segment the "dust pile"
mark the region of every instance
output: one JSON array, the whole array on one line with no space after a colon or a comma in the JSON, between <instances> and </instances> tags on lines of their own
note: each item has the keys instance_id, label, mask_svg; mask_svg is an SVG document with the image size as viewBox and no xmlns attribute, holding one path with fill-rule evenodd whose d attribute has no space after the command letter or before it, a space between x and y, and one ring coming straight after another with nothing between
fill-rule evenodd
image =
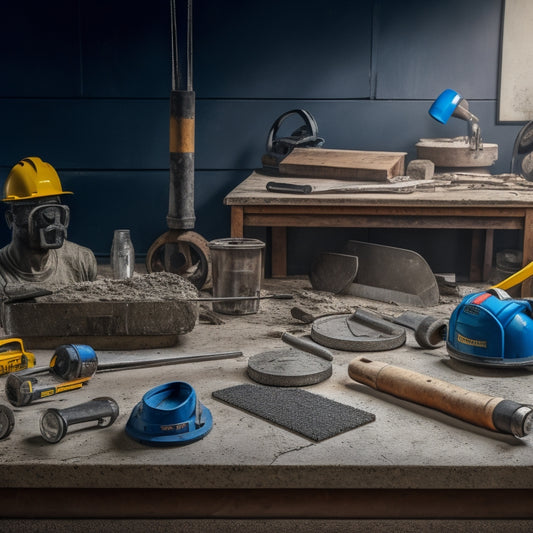
<instances>
[{"instance_id":1,"label":"dust pile","mask_svg":"<svg viewBox=\"0 0 533 533\"><path fill-rule=\"evenodd\" d=\"M103 302L120 301L151 301L184 300L197 297L198 292L195 286L186 279L178 275L166 272L157 272L146 274L135 274L132 278L120 280L108 278L98 278L94 281L79 282L59 289L52 294L40 297L39 302L86 302L99 301Z\"/></svg>"}]
</instances>

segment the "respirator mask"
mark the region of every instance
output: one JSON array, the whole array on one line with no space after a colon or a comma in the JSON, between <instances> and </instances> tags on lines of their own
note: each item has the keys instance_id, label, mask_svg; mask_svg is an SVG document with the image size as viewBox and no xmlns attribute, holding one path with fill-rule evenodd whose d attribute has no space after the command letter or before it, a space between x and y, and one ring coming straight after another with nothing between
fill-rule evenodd
<instances>
[{"instance_id":1,"label":"respirator mask","mask_svg":"<svg viewBox=\"0 0 533 533\"><path fill-rule=\"evenodd\" d=\"M42 249L56 249L61 247L67 236L67 229L69 224L70 212L68 206L56 203L45 203L35 207L29 212L27 224L30 240Z\"/></svg>"}]
</instances>

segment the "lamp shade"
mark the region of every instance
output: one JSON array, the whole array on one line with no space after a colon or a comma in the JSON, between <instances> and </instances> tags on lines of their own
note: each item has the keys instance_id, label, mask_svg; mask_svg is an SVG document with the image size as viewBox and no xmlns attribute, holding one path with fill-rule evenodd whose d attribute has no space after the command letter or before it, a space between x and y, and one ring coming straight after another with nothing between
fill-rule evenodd
<instances>
[{"instance_id":1,"label":"lamp shade","mask_svg":"<svg viewBox=\"0 0 533 533\"><path fill-rule=\"evenodd\" d=\"M446 89L438 96L429 109L429 113L434 119L443 124L445 124L453 113L463 98L459 93L451 89Z\"/></svg>"}]
</instances>

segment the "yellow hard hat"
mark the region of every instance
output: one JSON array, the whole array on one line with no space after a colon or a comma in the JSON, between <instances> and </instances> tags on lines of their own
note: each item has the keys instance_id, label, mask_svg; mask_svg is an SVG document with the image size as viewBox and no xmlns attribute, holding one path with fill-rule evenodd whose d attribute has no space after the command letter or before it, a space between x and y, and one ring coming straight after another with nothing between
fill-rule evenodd
<instances>
[{"instance_id":1,"label":"yellow hard hat","mask_svg":"<svg viewBox=\"0 0 533 533\"><path fill-rule=\"evenodd\" d=\"M44 162L38 157L27 157L18 162L11 170L6 180L4 187L4 196L3 201L9 202L49 196L54 196L73 193L63 190L59 177L55 169L48 163Z\"/></svg>"}]
</instances>

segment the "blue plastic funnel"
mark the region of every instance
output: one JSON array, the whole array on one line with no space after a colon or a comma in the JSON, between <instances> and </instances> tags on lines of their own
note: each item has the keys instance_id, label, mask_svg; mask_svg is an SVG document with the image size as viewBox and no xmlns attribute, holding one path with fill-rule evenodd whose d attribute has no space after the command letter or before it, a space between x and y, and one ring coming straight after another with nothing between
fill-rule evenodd
<instances>
[{"instance_id":1,"label":"blue plastic funnel","mask_svg":"<svg viewBox=\"0 0 533 533\"><path fill-rule=\"evenodd\" d=\"M154 446L175 446L188 444L201 439L209 432L212 426L212 417L210 411L200 403L193 388L186 382L170 382L152 389L145 393L140 403L135 406L126 425L126 433L134 439L144 444Z\"/></svg>"}]
</instances>

